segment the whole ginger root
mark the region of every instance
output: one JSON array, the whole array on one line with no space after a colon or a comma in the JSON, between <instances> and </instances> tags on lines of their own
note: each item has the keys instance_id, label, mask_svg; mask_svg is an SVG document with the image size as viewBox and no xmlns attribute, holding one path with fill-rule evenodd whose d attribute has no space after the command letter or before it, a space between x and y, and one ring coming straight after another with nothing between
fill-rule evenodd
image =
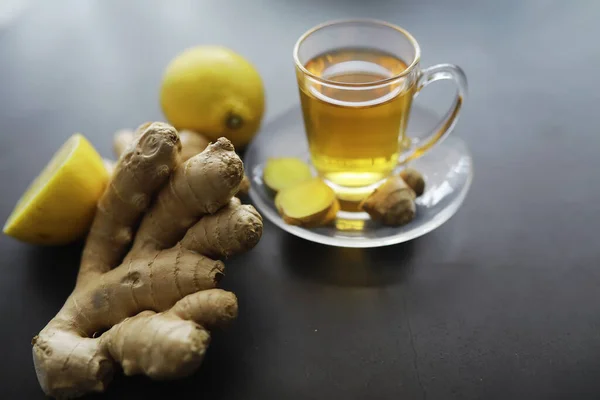
<instances>
[{"instance_id":1,"label":"whole ginger root","mask_svg":"<svg viewBox=\"0 0 600 400\"><path fill-rule=\"evenodd\" d=\"M181 155L182 160L185 161L194 156L202 152L209 145L210 141L202 134L189 130L182 130L178 132L182 148ZM113 149L118 158L133 141L135 139L135 135L134 131L127 129L116 131L113 141ZM243 180L239 188L239 193L244 195L248 194L250 187L250 182L247 176L245 174Z\"/></svg>"},{"instance_id":2,"label":"whole ginger root","mask_svg":"<svg viewBox=\"0 0 600 400\"><path fill-rule=\"evenodd\" d=\"M416 197L415 193L412 189L401 177L396 175L389 178L367 198L361 203L359 207L369 214L372 219L376 221L380 221L383 225L396 226L403 225L409 222L415 217L416 211L416 206L414 202Z\"/></svg>"},{"instance_id":3,"label":"whole ginger root","mask_svg":"<svg viewBox=\"0 0 600 400\"><path fill-rule=\"evenodd\" d=\"M423 175L418 171L412 168L406 168L400 172L400 176L405 182L415 193L416 197L420 196L424 193L425 189L425 181Z\"/></svg>"},{"instance_id":4,"label":"whole ginger root","mask_svg":"<svg viewBox=\"0 0 600 400\"><path fill-rule=\"evenodd\" d=\"M237 300L234 294L214 287L223 275L224 266L220 259L251 249L262 236L262 218L252 206L241 204L234 196L244 176L243 165L230 142L223 137L184 163L180 161L181 143L176 129L164 123L151 123L140 126L118 161L111 181L97 206L97 212L85 245L75 289L59 312L33 340L33 360L40 385L46 394L58 398L72 398L91 392L104 392L119 364L126 375L143 374L155 379L172 379L192 374L200 364L210 340L209 329L234 319L237 314Z\"/></svg>"}]
</instances>

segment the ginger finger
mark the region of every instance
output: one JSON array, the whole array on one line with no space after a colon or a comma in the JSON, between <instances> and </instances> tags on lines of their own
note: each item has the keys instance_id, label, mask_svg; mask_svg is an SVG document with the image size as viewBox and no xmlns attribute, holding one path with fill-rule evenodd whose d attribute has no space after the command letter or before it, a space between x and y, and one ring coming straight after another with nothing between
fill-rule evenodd
<instances>
[{"instance_id":1,"label":"ginger finger","mask_svg":"<svg viewBox=\"0 0 600 400\"><path fill-rule=\"evenodd\" d=\"M114 134L113 145L113 150L117 157L120 157L125 151L133 142L135 137L133 131L129 129L123 129L118 131Z\"/></svg>"},{"instance_id":2,"label":"ginger finger","mask_svg":"<svg viewBox=\"0 0 600 400\"><path fill-rule=\"evenodd\" d=\"M146 249L160 249L172 246L183 237L187 229L196 222L198 218L206 214L212 214L228 203L237 191L243 176L243 164L234 151L233 145L226 138L220 138L216 143L209 145L205 151L191 158L175 171L165 188L160 191L152 208L142 221L129 256L133 257Z\"/></svg>"},{"instance_id":3,"label":"ginger finger","mask_svg":"<svg viewBox=\"0 0 600 400\"><path fill-rule=\"evenodd\" d=\"M198 154L205 150L210 143L210 142L206 137L201 134L188 130L180 130L179 133L182 144L182 160L185 161Z\"/></svg>"},{"instance_id":4,"label":"ginger finger","mask_svg":"<svg viewBox=\"0 0 600 400\"><path fill-rule=\"evenodd\" d=\"M339 203L333 190L320 179L316 178L301 183L295 186L284 189L279 192L275 199L275 204L284 221L288 224L309 227L316 227L331 223L339 209Z\"/></svg>"},{"instance_id":5,"label":"ginger finger","mask_svg":"<svg viewBox=\"0 0 600 400\"><path fill-rule=\"evenodd\" d=\"M226 258L232 255L246 251L255 246L262 234L262 218L251 205L241 205L239 199L233 198L228 205L224 207L214 214L205 216L188 230L181 243L183 247L216 259Z\"/></svg>"},{"instance_id":6,"label":"ginger finger","mask_svg":"<svg viewBox=\"0 0 600 400\"><path fill-rule=\"evenodd\" d=\"M183 161L186 161L192 157L204 151L210 142L204 135L190 130L181 130L179 133L182 144L182 151L181 156ZM250 187L250 182L247 176L245 174L244 176L238 190L238 194L244 195L248 195Z\"/></svg>"},{"instance_id":7,"label":"ginger finger","mask_svg":"<svg viewBox=\"0 0 600 400\"><path fill-rule=\"evenodd\" d=\"M220 289L210 289L188 295L176 303L167 313L176 315L180 318L193 321L203 326L208 327L221 326L237 317L238 310L237 299L233 293Z\"/></svg>"},{"instance_id":8,"label":"ginger finger","mask_svg":"<svg viewBox=\"0 0 600 400\"><path fill-rule=\"evenodd\" d=\"M246 196L250 193L249 192L251 185L250 180L246 174L245 173L241 183L237 194Z\"/></svg>"},{"instance_id":9,"label":"ginger finger","mask_svg":"<svg viewBox=\"0 0 600 400\"><path fill-rule=\"evenodd\" d=\"M114 134L113 139L113 150L118 159L127 151L133 143L153 122L144 122L138 126L135 130L127 129L123 129L119 130Z\"/></svg>"},{"instance_id":10,"label":"ginger finger","mask_svg":"<svg viewBox=\"0 0 600 400\"><path fill-rule=\"evenodd\" d=\"M125 374L129 376L143 373L153 379L161 380L172 379L188 376L196 370L202 361L206 350L210 342L210 334L201 326L192 321L185 320L168 313L155 313L151 311L145 311L114 326L101 337L102 346L109 353L111 358L121 365Z\"/></svg>"},{"instance_id":11,"label":"ginger finger","mask_svg":"<svg viewBox=\"0 0 600 400\"><path fill-rule=\"evenodd\" d=\"M360 208L367 212L373 220L379 221L385 225L396 226L405 224L409 222L414 218L416 211L414 200L416 196L413 190L398 176L392 176L378 188L366 199L360 204Z\"/></svg>"},{"instance_id":12,"label":"ginger finger","mask_svg":"<svg viewBox=\"0 0 600 400\"><path fill-rule=\"evenodd\" d=\"M152 197L158 188L166 182L176 164L181 147L176 130L169 125L161 123L147 124L133 143L118 161L110 183L98 203L95 217L89 232L77 281L90 278L94 274L103 273L118 265L133 237L133 229L150 203Z\"/></svg>"}]
</instances>

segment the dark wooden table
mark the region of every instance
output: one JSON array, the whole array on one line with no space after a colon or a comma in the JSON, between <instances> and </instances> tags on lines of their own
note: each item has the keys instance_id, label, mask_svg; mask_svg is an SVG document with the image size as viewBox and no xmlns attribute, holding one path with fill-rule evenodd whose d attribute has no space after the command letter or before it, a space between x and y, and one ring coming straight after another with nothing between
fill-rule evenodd
<instances>
[{"instance_id":1,"label":"dark wooden table","mask_svg":"<svg viewBox=\"0 0 600 400\"><path fill-rule=\"evenodd\" d=\"M292 0L174 2L68 1L35 1L0 30L0 220L5 220L20 194L60 145L72 132L82 131L106 157L110 155L112 131L161 117L157 93L161 72L171 57L187 46L212 42L233 48L254 62L265 80L268 102L267 121L297 102L291 50L297 36L317 23L331 18L364 16L389 20L410 29L422 45L424 66L446 61L461 65L469 77L471 93L457 132L469 143L474 156L475 182L459 214L433 233L407 244L372 250L330 248L300 240L267 223L262 241L250 254L230 261L224 287L239 294L240 318L230 329L217 333L203 366L193 377L174 383L157 383L141 377L116 379L105 396L113 398L308 399L594 399L600 397L600 116L600 2L595 0L557 1L376 1ZM32 365L30 340L59 309L73 286L81 246L43 249L0 237L0 398L7 399L42 398Z\"/></svg>"}]
</instances>

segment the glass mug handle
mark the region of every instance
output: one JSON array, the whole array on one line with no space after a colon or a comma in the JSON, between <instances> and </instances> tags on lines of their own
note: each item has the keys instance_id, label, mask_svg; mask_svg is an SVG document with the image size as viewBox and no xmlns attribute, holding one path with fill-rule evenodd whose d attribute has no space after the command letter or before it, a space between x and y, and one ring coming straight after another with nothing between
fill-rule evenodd
<instances>
[{"instance_id":1,"label":"glass mug handle","mask_svg":"<svg viewBox=\"0 0 600 400\"><path fill-rule=\"evenodd\" d=\"M400 146L403 153L399 159L399 163L405 163L421 156L434 145L446 138L453 129L456 123L467 93L467 82L465 74L460 67L450 64L439 64L422 70L418 79L416 91L414 97L417 97L423 88L436 81L443 80L451 80L456 84L457 92L453 103L446 114L429 135L425 138L418 138L418 143L412 140L406 136Z\"/></svg>"}]
</instances>

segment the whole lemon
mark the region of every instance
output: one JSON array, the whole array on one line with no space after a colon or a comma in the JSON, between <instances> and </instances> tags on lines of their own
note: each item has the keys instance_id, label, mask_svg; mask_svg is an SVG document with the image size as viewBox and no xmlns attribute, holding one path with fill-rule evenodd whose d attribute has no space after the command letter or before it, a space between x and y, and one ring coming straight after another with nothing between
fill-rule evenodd
<instances>
[{"instance_id":1,"label":"whole lemon","mask_svg":"<svg viewBox=\"0 0 600 400\"><path fill-rule=\"evenodd\" d=\"M238 148L244 147L258 131L264 110L264 91L262 81L258 72L246 59L229 49L218 46L199 46L185 50L174 59L167 67L163 77L160 96L162 109L168 121L178 129L188 129L202 134L213 141L222 136L227 137Z\"/></svg>"}]
</instances>

